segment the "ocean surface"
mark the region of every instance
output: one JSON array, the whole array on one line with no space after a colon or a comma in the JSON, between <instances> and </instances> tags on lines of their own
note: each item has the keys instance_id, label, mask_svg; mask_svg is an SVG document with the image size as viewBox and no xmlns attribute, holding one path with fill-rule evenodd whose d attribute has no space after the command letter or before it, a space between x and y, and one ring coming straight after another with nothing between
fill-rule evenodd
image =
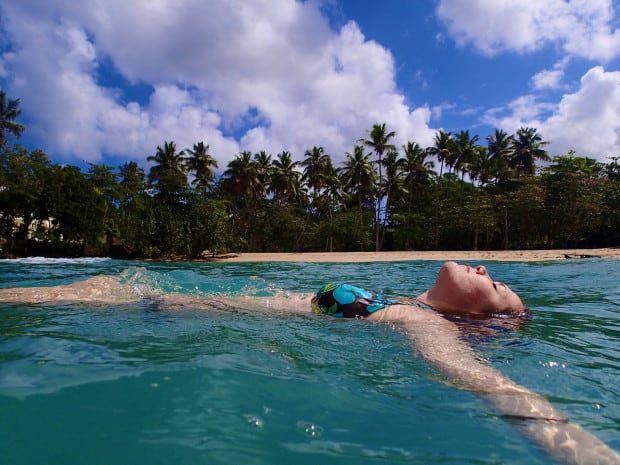
<instances>
[{"instance_id":1,"label":"ocean surface","mask_svg":"<svg viewBox=\"0 0 620 465\"><path fill-rule=\"evenodd\" d=\"M456 389L413 351L403 331L385 324L332 319L313 315L259 314L250 311L164 310L139 302L115 305L77 304L0 304L0 463L4 465L73 464L172 464L176 465L289 464L553 464L549 457L519 433L512 421L497 414L473 393ZM471 331L465 336L487 361L510 378L547 397L560 410L615 449L620 451L620 261L605 258L536 263L485 263L494 278L509 283L533 311L533 318L517 331ZM94 259L57 260L37 259L0 260L0 288L67 284L101 274L120 276L158 292L175 292L208 298L210 294L267 296L277 292L310 293L331 280L347 281L391 296L416 295L431 285L440 262L384 262L364 264L254 263L152 263Z\"/></svg>"}]
</instances>

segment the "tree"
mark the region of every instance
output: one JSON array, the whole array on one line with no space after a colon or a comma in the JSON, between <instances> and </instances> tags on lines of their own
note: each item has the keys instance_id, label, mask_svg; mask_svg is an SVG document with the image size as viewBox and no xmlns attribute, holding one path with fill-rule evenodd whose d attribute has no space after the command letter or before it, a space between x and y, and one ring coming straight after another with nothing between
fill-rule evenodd
<instances>
[{"instance_id":1,"label":"tree","mask_svg":"<svg viewBox=\"0 0 620 465\"><path fill-rule=\"evenodd\" d=\"M330 157L328 157L324 170L324 176L325 188L324 195L321 199L324 197L327 205L328 218L327 239L327 249L330 253L333 251L334 241L334 214L338 206L343 200L343 196L342 187L343 183L340 170L334 167Z\"/></svg>"},{"instance_id":2,"label":"tree","mask_svg":"<svg viewBox=\"0 0 620 465\"><path fill-rule=\"evenodd\" d=\"M254 168L258 182L258 186L257 197L264 197L270 189L270 184L272 176L273 166L272 156L265 151L261 151L254 154L253 163Z\"/></svg>"},{"instance_id":3,"label":"tree","mask_svg":"<svg viewBox=\"0 0 620 465\"><path fill-rule=\"evenodd\" d=\"M399 212L393 216L401 223L395 234L404 249L412 249L423 234L420 225L423 221L423 214L422 209L429 204L429 194L432 188L431 183L436 174L434 170L434 162L427 159L431 151L423 149L418 143L408 142L403 146L404 156L402 167L403 182L406 189L401 191L402 195L394 198Z\"/></svg>"},{"instance_id":4,"label":"tree","mask_svg":"<svg viewBox=\"0 0 620 465\"><path fill-rule=\"evenodd\" d=\"M146 255L151 255L151 232L155 227L155 218L151 206L154 202L153 198L145 194L146 184L146 178L145 171L134 160L119 167L119 195L120 199L119 216L119 226L120 236L124 245L131 251Z\"/></svg>"},{"instance_id":5,"label":"tree","mask_svg":"<svg viewBox=\"0 0 620 465\"><path fill-rule=\"evenodd\" d=\"M357 204L359 209L357 219L357 227L360 232L366 229L364 223L365 212L370 208L376 208L373 198L375 191L376 174L370 161L370 154L365 154L363 146L355 145L353 155L347 152L345 161L343 165L342 174L343 186L346 192L353 196L357 199ZM363 246L363 241L360 237L359 244ZM373 217L376 221L376 216L373 211Z\"/></svg>"},{"instance_id":6,"label":"tree","mask_svg":"<svg viewBox=\"0 0 620 465\"><path fill-rule=\"evenodd\" d=\"M481 187L484 187L489 181L493 175L495 164L486 147L478 146L474 152L472 160L470 162L470 178L474 181L478 180Z\"/></svg>"},{"instance_id":7,"label":"tree","mask_svg":"<svg viewBox=\"0 0 620 465\"><path fill-rule=\"evenodd\" d=\"M118 176L114 172L114 167L105 165L101 165L89 163L89 169L86 177L92 184L106 199L110 203L113 208L119 200L118 185L116 178Z\"/></svg>"},{"instance_id":8,"label":"tree","mask_svg":"<svg viewBox=\"0 0 620 465\"><path fill-rule=\"evenodd\" d=\"M487 136L487 148L488 154L492 162L492 173L498 183L503 183L508 179L510 172L509 163L513 153L513 136L510 136L501 129L495 129L494 134L490 136Z\"/></svg>"},{"instance_id":9,"label":"tree","mask_svg":"<svg viewBox=\"0 0 620 465\"><path fill-rule=\"evenodd\" d=\"M46 153L39 150L29 152L20 145L11 150L5 150L0 153L0 217L3 224L2 233L9 237L13 235L13 228L16 223L20 224L16 237L18 239L27 239L33 223L49 220L50 216L50 197L46 194L49 183L53 181L53 167Z\"/></svg>"},{"instance_id":10,"label":"tree","mask_svg":"<svg viewBox=\"0 0 620 465\"><path fill-rule=\"evenodd\" d=\"M201 192L205 193L211 191L213 187L213 181L215 178L215 170L218 166L218 162L209 152L209 145L202 142L195 143L192 149L186 149L183 153L187 156L185 160L186 166L189 171L193 173L195 178L192 182Z\"/></svg>"},{"instance_id":11,"label":"tree","mask_svg":"<svg viewBox=\"0 0 620 465\"><path fill-rule=\"evenodd\" d=\"M316 198L320 190L325 184L325 177L327 165L330 160L329 155L325 154L323 147L314 146L312 149L305 152L305 158L300 165L304 167L303 172L302 181L306 182L307 186L313 190L314 197Z\"/></svg>"},{"instance_id":12,"label":"tree","mask_svg":"<svg viewBox=\"0 0 620 465\"><path fill-rule=\"evenodd\" d=\"M606 223L602 230L601 236L602 241L602 245L609 246L617 246L620 242L620 162L619 164L620 157L615 156L610 158L611 161L605 165L606 182L605 183L605 204L609 213L606 218Z\"/></svg>"},{"instance_id":13,"label":"tree","mask_svg":"<svg viewBox=\"0 0 620 465\"><path fill-rule=\"evenodd\" d=\"M404 167L405 160L400 158L396 150L390 150L383 159L382 163L385 169L385 178L382 183L385 184L385 213L383 217L383 222L380 234L378 251L382 249L384 241L385 233L387 226L390 221L393 198L394 195L398 196L404 193L402 174Z\"/></svg>"},{"instance_id":14,"label":"tree","mask_svg":"<svg viewBox=\"0 0 620 465\"><path fill-rule=\"evenodd\" d=\"M440 170L439 179L443 178L443 170L444 164L450 164L453 157L454 149L454 141L450 132L440 130L435 134L434 143L429 149L429 153L435 156L440 163Z\"/></svg>"},{"instance_id":15,"label":"tree","mask_svg":"<svg viewBox=\"0 0 620 465\"><path fill-rule=\"evenodd\" d=\"M77 167L71 166L54 166L53 181L48 182L46 195L51 199L50 212L55 221L58 232L65 241L72 241L84 244L96 244L105 233L105 216L106 206L104 197Z\"/></svg>"},{"instance_id":16,"label":"tree","mask_svg":"<svg viewBox=\"0 0 620 465\"><path fill-rule=\"evenodd\" d=\"M284 151L277 155L277 159L273 161L273 170L271 176L271 189L274 195L274 199L281 205L291 204L300 198L301 192L300 178L302 174L296 168L300 162L293 162L290 152Z\"/></svg>"},{"instance_id":17,"label":"tree","mask_svg":"<svg viewBox=\"0 0 620 465\"><path fill-rule=\"evenodd\" d=\"M144 169L143 169L134 161L130 161L119 167L119 175L120 179L119 186L121 201L128 202L135 198L144 191L146 178Z\"/></svg>"},{"instance_id":18,"label":"tree","mask_svg":"<svg viewBox=\"0 0 620 465\"><path fill-rule=\"evenodd\" d=\"M259 200L263 199L264 185L259 178L258 165L252 158L251 152L245 151L235 156L228 164L227 170L224 171L222 180L218 186L223 194L228 190L232 195L233 201L231 205L231 217L234 227L243 241L253 250L255 244L262 235L259 225L262 219L259 213Z\"/></svg>"},{"instance_id":19,"label":"tree","mask_svg":"<svg viewBox=\"0 0 620 465\"><path fill-rule=\"evenodd\" d=\"M20 138L22 133L26 127L13 121L21 115L21 110L19 107L20 99L7 99L6 95L4 91L0 91L0 150L6 146L7 134L12 134L16 137Z\"/></svg>"},{"instance_id":20,"label":"tree","mask_svg":"<svg viewBox=\"0 0 620 465\"><path fill-rule=\"evenodd\" d=\"M477 150L477 143L479 136L477 135L470 137L469 132L470 131L464 130L454 136L454 151L455 157L453 165L456 171L461 171L461 177L463 180L465 174L474 158Z\"/></svg>"},{"instance_id":21,"label":"tree","mask_svg":"<svg viewBox=\"0 0 620 465\"><path fill-rule=\"evenodd\" d=\"M611 161L605 165L605 168L607 176L610 181L616 181L620 180L620 157L614 156L616 157L609 157Z\"/></svg>"},{"instance_id":22,"label":"tree","mask_svg":"<svg viewBox=\"0 0 620 465\"><path fill-rule=\"evenodd\" d=\"M195 196L196 203L191 210L190 226L191 230L191 255L196 256L208 250L215 254L219 252L226 251L232 245L233 241L228 222L228 201L208 199L203 196Z\"/></svg>"},{"instance_id":23,"label":"tree","mask_svg":"<svg viewBox=\"0 0 620 465\"><path fill-rule=\"evenodd\" d=\"M571 151L565 156L555 156L553 162L545 171L542 177L547 194L546 199L549 225L551 229L551 236L558 242L561 247L577 247L581 245L589 245L585 240L604 223L608 214L603 197L602 181L605 175L605 165L595 160L585 157L577 157Z\"/></svg>"},{"instance_id":24,"label":"tree","mask_svg":"<svg viewBox=\"0 0 620 465\"><path fill-rule=\"evenodd\" d=\"M104 221L106 238L109 245L113 244L115 238L120 235L118 223L118 207L120 203L120 196L116 173L114 173L114 167L105 165L100 165L89 163L89 170L86 177L95 188L104 198Z\"/></svg>"},{"instance_id":25,"label":"tree","mask_svg":"<svg viewBox=\"0 0 620 465\"><path fill-rule=\"evenodd\" d=\"M403 146L404 158L402 168L405 178L408 190L410 193L414 192L414 184L424 185L429 183L436 174L433 169L434 165L433 161L426 160L431 151L423 149L418 143L410 142Z\"/></svg>"},{"instance_id":26,"label":"tree","mask_svg":"<svg viewBox=\"0 0 620 465\"><path fill-rule=\"evenodd\" d=\"M147 157L147 161L156 163L151 168L148 177L149 182L155 185L160 195L164 200L164 204L172 200L176 200L188 186L186 173L186 169L183 156L176 151L176 146L174 142L165 141L163 146L158 146L155 155Z\"/></svg>"},{"instance_id":27,"label":"tree","mask_svg":"<svg viewBox=\"0 0 620 465\"><path fill-rule=\"evenodd\" d=\"M263 187L258 178L257 165L252 159L252 153L245 151L235 156L235 158L228 163L227 168L223 174L224 178L228 179L230 183L232 192L238 196L243 197L247 197L255 199L259 196L263 189Z\"/></svg>"},{"instance_id":28,"label":"tree","mask_svg":"<svg viewBox=\"0 0 620 465\"><path fill-rule=\"evenodd\" d=\"M535 171L535 160L547 161L551 160L544 148L549 142L543 141L542 137L535 128L521 127L513 137L511 145L512 153L510 160L510 166L516 170L517 176L526 175L533 175Z\"/></svg>"},{"instance_id":29,"label":"tree","mask_svg":"<svg viewBox=\"0 0 620 465\"><path fill-rule=\"evenodd\" d=\"M369 206L374 191L375 185L376 174L369 159L371 155L364 152L363 146L355 145L353 154L345 153L346 158L343 164L342 174L343 186L348 193L354 194L357 198L358 204L361 210Z\"/></svg>"},{"instance_id":30,"label":"tree","mask_svg":"<svg viewBox=\"0 0 620 465\"><path fill-rule=\"evenodd\" d=\"M375 224L375 251L381 250L381 237L380 233L381 217L381 205L383 198L383 193L381 188L382 176L382 157L384 153L396 150L396 147L389 142L396 134L394 131L388 132L385 123L381 124L375 123L372 130L368 131L369 139L365 139L359 140L363 145L372 148L377 155L378 158L376 162L379 170L378 183L376 191Z\"/></svg>"}]
</instances>

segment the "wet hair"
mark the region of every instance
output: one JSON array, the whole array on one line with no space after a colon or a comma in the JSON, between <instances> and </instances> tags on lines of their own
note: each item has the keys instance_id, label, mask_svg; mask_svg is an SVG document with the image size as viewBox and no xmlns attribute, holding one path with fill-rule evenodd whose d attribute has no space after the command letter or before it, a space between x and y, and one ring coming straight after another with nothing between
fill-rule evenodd
<instances>
[{"instance_id":1,"label":"wet hair","mask_svg":"<svg viewBox=\"0 0 620 465\"><path fill-rule=\"evenodd\" d=\"M516 311L513 309L507 309L499 311L495 311L491 312L490 316L494 318L515 318L523 320L527 320L531 318L531 313L530 309L525 305L521 310Z\"/></svg>"}]
</instances>

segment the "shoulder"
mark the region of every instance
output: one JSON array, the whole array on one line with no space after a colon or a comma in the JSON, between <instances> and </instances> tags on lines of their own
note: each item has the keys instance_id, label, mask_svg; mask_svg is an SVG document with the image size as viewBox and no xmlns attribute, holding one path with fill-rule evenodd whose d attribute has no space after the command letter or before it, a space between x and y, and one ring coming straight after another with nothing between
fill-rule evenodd
<instances>
[{"instance_id":1,"label":"shoulder","mask_svg":"<svg viewBox=\"0 0 620 465\"><path fill-rule=\"evenodd\" d=\"M441 320L445 321L442 316L431 310L421 308L417 306L409 304L393 304L368 316L367 319L375 321L390 321L403 323L410 322L438 322Z\"/></svg>"}]
</instances>

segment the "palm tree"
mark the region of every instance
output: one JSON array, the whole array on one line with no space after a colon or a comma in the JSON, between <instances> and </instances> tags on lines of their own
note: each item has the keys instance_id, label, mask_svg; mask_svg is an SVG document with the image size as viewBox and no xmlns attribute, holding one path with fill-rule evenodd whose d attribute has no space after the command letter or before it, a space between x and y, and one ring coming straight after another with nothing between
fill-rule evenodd
<instances>
[{"instance_id":1,"label":"palm tree","mask_svg":"<svg viewBox=\"0 0 620 465\"><path fill-rule=\"evenodd\" d=\"M464 175L473 159L477 148L477 142L480 136L476 135L471 138L468 130L463 130L454 136L454 148L456 156L454 166L455 170L460 170L462 179L464 178Z\"/></svg>"},{"instance_id":2,"label":"palm tree","mask_svg":"<svg viewBox=\"0 0 620 465\"><path fill-rule=\"evenodd\" d=\"M232 192L241 197L248 197L254 199L258 198L263 191L263 187L258 178L257 167L256 163L252 160L252 153L246 151L240 153L232 160L227 164L228 168L223 174L224 177L230 180Z\"/></svg>"},{"instance_id":3,"label":"palm tree","mask_svg":"<svg viewBox=\"0 0 620 465\"><path fill-rule=\"evenodd\" d=\"M0 91L0 149L5 146L7 133L10 133L19 138L26 127L13 121L22 114L19 108L20 99L8 100L4 91Z\"/></svg>"},{"instance_id":4,"label":"palm tree","mask_svg":"<svg viewBox=\"0 0 620 465\"><path fill-rule=\"evenodd\" d=\"M494 134L490 136L487 136L487 148L488 154L493 163L493 171L498 183L504 182L509 177L509 161L513 152L512 145L513 141L513 137L508 135L507 133L500 129L495 129Z\"/></svg>"},{"instance_id":5,"label":"palm tree","mask_svg":"<svg viewBox=\"0 0 620 465\"><path fill-rule=\"evenodd\" d=\"M524 175L533 175L535 171L535 160L547 161L551 160L547 153L543 148L549 142L543 141L542 137L535 128L523 127L518 130L513 138L511 146L513 152L510 161L510 166L515 169L517 176Z\"/></svg>"},{"instance_id":6,"label":"palm tree","mask_svg":"<svg viewBox=\"0 0 620 465\"><path fill-rule=\"evenodd\" d=\"M415 183L422 184L428 184L437 173L433 170L434 166L433 161L427 161L426 158L430 153L430 149L426 150L421 147L418 143L413 142L408 142L403 148L405 156L403 164L403 171L405 175L405 179L409 192L413 192L413 186Z\"/></svg>"},{"instance_id":7,"label":"palm tree","mask_svg":"<svg viewBox=\"0 0 620 465\"><path fill-rule=\"evenodd\" d=\"M140 208L143 204L144 197L142 195L146 187L146 175L144 170L134 161L130 161L119 167L119 192L121 201L119 211L119 225L120 233L124 243L130 247L138 247L139 244L146 244L150 240L144 226L145 220L143 213Z\"/></svg>"},{"instance_id":8,"label":"palm tree","mask_svg":"<svg viewBox=\"0 0 620 465\"><path fill-rule=\"evenodd\" d=\"M254 154L254 164L257 178L261 187L259 193L263 198L270 189L270 185L273 169L272 156L265 151L261 151Z\"/></svg>"},{"instance_id":9,"label":"palm tree","mask_svg":"<svg viewBox=\"0 0 620 465\"><path fill-rule=\"evenodd\" d=\"M158 145L156 155L147 157L147 161L156 163L151 168L148 177L149 183L156 184L159 194L165 197L173 197L179 194L183 190L187 188L187 182L186 169L183 156L176 151L176 143L165 141L163 147Z\"/></svg>"},{"instance_id":10,"label":"palm tree","mask_svg":"<svg viewBox=\"0 0 620 465\"><path fill-rule=\"evenodd\" d=\"M343 186L346 192L352 194L356 194L359 211L359 228L364 229L364 221L363 219L365 207L373 207L373 195L375 191L376 173L369 159L371 154L364 153L364 147L359 145L355 145L353 154L345 153L346 158L343 164L342 173Z\"/></svg>"},{"instance_id":11,"label":"palm tree","mask_svg":"<svg viewBox=\"0 0 620 465\"><path fill-rule=\"evenodd\" d=\"M277 159L273 161L273 170L271 176L271 187L275 200L283 204L292 202L300 198L301 190L300 180L301 174L296 168L300 162L293 161L290 152L284 151L277 155Z\"/></svg>"},{"instance_id":12,"label":"palm tree","mask_svg":"<svg viewBox=\"0 0 620 465\"><path fill-rule=\"evenodd\" d=\"M382 163L385 168L385 178L383 182L385 185L385 190L386 194L385 199L385 214L383 218L383 222L380 234L378 250L381 250L385 233L391 212L393 200L392 198L395 193L404 191L403 184L402 173L405 166L405 160L399 157L397 150L391 150L386 155L384 159L383 157Z\"/></svg>"},{"instance_id":13,"label":"palm tree","mask_svg":"<svg viewBox=\"0 0 620 465\"><path fill-rule=\"evenodd\" d=\"M436 177L436 172L433 170L434 166L434 162L426 159L430 154L430 149L424 149L418 144L413 142L409 142L402 147L405 155L403 162L403 167L404 183L406 187L406 195L405 199L401 199L402 204L406 202L406 213L403 217L403 222L406 231L416 224L413 214L414 201L421 195L431 182L432 178ZM408 248L414 246L412 235L408 234L405 244Z\"/></svg>"},{"instance_id":14,"label":"palm tree","mask_svg":"<svg viewBox=\"0 0 620 465\"><path fill-rule=\"evenodd\" d=\"M185 160L186 166L190 172L194 173L195 178L192 182L198 189L205 193L212 190L215 177L215 170L218 166L218 162L209 152L209 144L205 145L202 141L193 145L193 149L187 149L183 152L188 156Z\"/></svg>"},{"instance_id":15,"label":"palm tree","mask_svg":"<svg viewBox=\"0 0 620 465\"><path fill-rule=\"evenodd\" d=\"M368 131L369 139L361 139L360 142L365 146L372 148L377 155L377 163L379 170L376 205L375 214L375 248L378 252L381 248L380 237L380 220L381 204L383 197L381 186L382 174L382 157L385 152L395 151L396 147L389 141L397 134L393 131L387 132L385 123L381 124L375 123L372 130Z\"/></svg>"},{"instance_id":16,"label":"palm tree","mask_svg":"<svg viewBox=\"0 0 620 465\"><path fill-rule=\"evenodd\" d=\"M478 180L481 187L487 184L493 175L496 162L491 156L486 147L478 146L473 154L473 158L470 163L470 176L473 181Z\"/></svg>"},{"instance_id":17,"label":"palm tree","mask_svg":"<svg viewBox=\"0 0 620 465\"><path fill-rule=\"evenodd\" d=\"M411 213L414 198L419 191L418 189L428 185L437 174L434 170L434 162L426 159L430 153L430 149L424 149L417 143L413 142L409 142L402 147L405 155L402 167L407 194L408 213Z\"/></svg>"},{"instance_id":18,"label":"palm tree","mask_svg":"<svg viewBox=\"0 0 620 465\"><path fill-rule=\"evenodd\" d=\"M323 147L314 146L312 149L305 152L305 158L300 165L304 167L302 179L307 185L310 188L312 188L315 199L325 183L325 174L328 163L331 162L330 156L324 153Z\"/></svg>"},{"instance_id":19,"label":"palm tree","mask_svg":"<svg viewBox=\"0 0 620 465\"><path fill-rule=\"evenodd\" d=\"M333 216L338 204L343 201L343 193L342 188L343 184L343 180L340 169L334 167L330 157L328 157L325 164L323 176L325 188L324 193L324 198L326 199L329 222L329 229L327 241L327 250L332 253L333 250Z\"/></svg>"},{"instance_id":20,"label":"palm tree","mask_svg":"<svg viewBox=\"0 0 620 465\"><path fill-rule=\"evenodd\" d=\"M265 190L264 184L259 180L257 164L252 158L252 152L244 151L235 156L228 164L226 170L224 171L221 184L224 192L231 192L234 196L232 204L232 217L233 227L238 230L250 251L260 242L261 232L257 226L260 222L259 205L259 200L263 198Z\"/></svg>"},{"instance_id":21,"label":"palm tree","mask_svg":"<svg viewBox=\"0 0 620 465\"><path fill-rule=\"evenodd\" d=\"M345 153L346 158L343 164L342 172L343 186L346 191L353 194L356 194L360 210L363 210L364 205L368 206L368 201L374 192L376 173L369 159L370 154L364 153L364 147L356 144L353 154Z\"/></svg>"},{"instance_id":22,"label":"palm tree","mask_svg":"<svg viewBox=\"0 0 620 465\"><path fill-rule=\"evenodd\" d=\"M451 132L441 130L435 134L433 146L429 148L429 153L436 156L441 164L438 182L441 183L444 178L443 169L444 164L450 168L454 165L456 151L453 136ZM443 210L440 189L435 189L435 248L439 249L440 225L440 218ZM443 184L438 184L439 188Z\"/></svg>"},{"instance_id":23,"label":"palm tree","mask_svg":"<svg viewBox=\"0 0 620 465\"><path fill-rule=\"evenodd\" d=\"M136 195L144 189L145 179L145 171L134 161L130 161L119 167L119 172L120 182L119 182L122 199L126 202L132 201Z\"/></svg>"},{"instance_id":24,"label":"palm tree","mask_svg":"<svg viewBox=\"0 0 620 465\"><path fill-rule=\"evenodd\" d=\"M454 141L451 132L440 130L435 134L434 141L434 145L429 148L429 153L435 156L440 163L440 170L439 179L443 178L443 170L444 164L449 164L454 152Z\"/></svg>"},{"instance_id":25,"label":"palm tree","mask_svg":"<svg viewBox=\"0 0 620 465\"><path fill-rule=\"evenodd\" d=\"M324 184L325 188L324 193L330 204L334 206L344 198L342 188L343 190L343 182L342 169L334 167L331 158L328 158L324 170Z\"/></svg>"}]
</instances>

